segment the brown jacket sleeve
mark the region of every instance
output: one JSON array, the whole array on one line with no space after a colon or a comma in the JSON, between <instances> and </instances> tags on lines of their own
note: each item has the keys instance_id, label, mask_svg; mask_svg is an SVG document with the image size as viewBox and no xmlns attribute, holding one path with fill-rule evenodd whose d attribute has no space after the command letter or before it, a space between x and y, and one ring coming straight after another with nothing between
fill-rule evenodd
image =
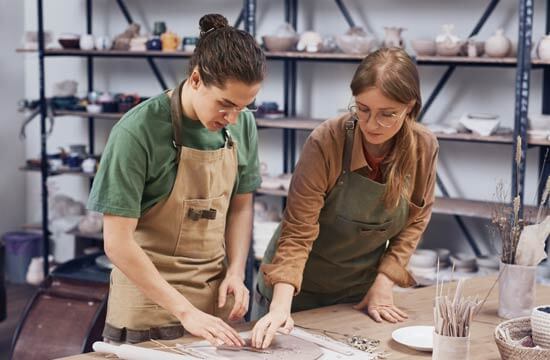
<instances>
[{"instance_id":1,"label":"brown jacket sleeve","mask_svg":"<svg viewBox=\"0 0 550 360\"><path fill-rule=\"evenodd\" d=\"M271 264L263 264L261 268L267 284L272 285L281 282L293 285L298 293L301 287L303 270L313 244L319 233L319 216L324 203L326 194L335 184L340 164L335 164L334 160L342 156L342 151L336 151L340 147L334 143L339 141L329 127L327 121L314 130L307 140L304 146L292 178L282 224L282 229L276 253Z\"/></svg>"},{"instance_id":2,"label":"brown jacket sleeve","mask_svg":"<svg viewBox=\"0 0 550 360\"><path fill-rule=\"evenodd\" d=\"M386 275L398 285L402 287L409 287L415 285L415 281L406 268L411 256L416 248L420 239L426 228L431 218L432 208L435 198L435 182L438 151L438 145L437 140L434 135L420 128L418 140L419 156L414 190L412 194L409 209L409 216L406 227L396 236L390 240L389 245L379 264L378 272Z\"/></svg>"}]
</instances>

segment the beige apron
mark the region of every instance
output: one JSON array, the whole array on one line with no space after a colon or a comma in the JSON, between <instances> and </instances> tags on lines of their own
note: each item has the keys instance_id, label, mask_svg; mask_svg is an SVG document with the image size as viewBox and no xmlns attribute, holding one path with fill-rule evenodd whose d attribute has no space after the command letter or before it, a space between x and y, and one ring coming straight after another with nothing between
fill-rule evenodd
<instances>
[{"instance_id":1,"label":"beige apron","mask_svg":"<svg viewBox=\"0 0 550 360\"><path fill-rule=\"evenodd\" d=\"M395 209L387 209L383 201L386 185L374 181L350 170L353 139L356 127L354 121L350 120L346 124L346 139L344 147L343 169L336 185L325 198L325 205L320 213L319 222L320 228L318 237L314 243L304 268L301 292L293 299L292 311L299 311L340 303L359 302L370 288L376 277L379 262L386 249L388 240L396 235L405 227L409 213L409 203L403 196ZM281 230L280 225L267 248L262 263L270 264L276 252ZM263 273L259 273L258 289L267 301L271 301L273 288L266 284Z\"/></svg>"},{"instance_id":2,"label":"beige apron","mask_svg":"<svg viewBox=\"0 0 550 360\"><path fill-rule=\"evenodd\" d=\"M224 318L228 316L233 304L233 298L229 297L223 309L217 307L218 289L226 271L225 254L225 235L226 217L237 174L237 148L227 131L223 129L226 139L225 147L217 150L206 151L189 148L180 145L182 113L181 96L182 82L171 95L171 114L174 137L173 145L178 149L178 163L177 176L171 192L167 198L158 202L139 219L134 237L137 243L145 252L163 277L201 311ZM106 324L103 336L112 341L133 343L154 339L172 339L183 336L184 330L177 318L145 296L118 268L114 268L111 275Z\"/></svg>"}]
</instances>

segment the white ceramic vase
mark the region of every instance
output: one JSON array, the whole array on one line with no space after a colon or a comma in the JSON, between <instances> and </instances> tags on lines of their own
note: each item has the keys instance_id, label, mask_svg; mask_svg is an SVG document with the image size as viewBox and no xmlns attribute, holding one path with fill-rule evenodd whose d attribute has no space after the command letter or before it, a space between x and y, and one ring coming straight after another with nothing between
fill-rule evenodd
<instances>
[{"instance_id":1,"label":"white ceramic vase","mask_svg":"<svg viewBox=\"0 0 550 360\"><path fill-rule=\"evenodd\" d=\"M485 44L485 53L490 57L498 58L499 57L503 57L507 56L510 51L511 45L511 41L504 34L504 29L497 29L495 34L488 38Z\"/></svg>"},{"instance_id":2,"label":"white ceramic vase","mask_svg":"<svg viewBox=\"0 0 550 360\"><path fill-rule=\"evenodd\" d=\"M510 319L520 317L529 316L535 303L536 295L536 276L537 266L526 266L510 264L506 264L501 262L500 267L501 274L499 280L499 300L498 315L503 318Z\"/></svg>"}]
</instances>

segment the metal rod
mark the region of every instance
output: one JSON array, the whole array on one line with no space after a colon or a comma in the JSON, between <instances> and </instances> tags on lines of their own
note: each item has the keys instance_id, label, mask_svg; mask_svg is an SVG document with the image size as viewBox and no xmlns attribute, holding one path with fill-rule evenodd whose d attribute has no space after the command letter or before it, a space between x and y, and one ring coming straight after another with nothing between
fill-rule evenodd
<instances>
[{"instance_id":1,"label":"metal rod","mask_svg":"<svg viewBox=\"0 0 550 360\"><path fill-rule=\"evenodd\" d=\"M350 27L354 27L356 26L354 21L349 12L346 6L343 2L342 0L335 0L336 3L340 11L344 17L349 26Z\"/></svg>"},{"instance_id":2,"label":"metal rod","mask_svg":"<svg viewBox=\"0 0 550 360\"><path fill-rule=\"evenodd\" d=\"M38 34L38 51L39 73L39 90L40 112L41 158L41 194L42 216L42 224L43 244L42 248L43 254L43 267L44 279L49 275L49 260L48 258L50 250L50 236L48 220L48 190L47 185L48 173L47 150L47 135L46 128L47 108L45 92L45 75L44 52L43 1L37 0Z\"/></svg>"},{"instance_id":3,"label":"metal rod","mask_svg":"<svg viewBox=\"0 0 550 360\"><path fill-rule=\"evenodd\" d=\"M147 57L147 61L156 78L160 85L163 91L168 89L168 87L161 73L153 59Z\"/></svg>"},{"instance_id":4,"label":"metal rod","mask_svg":"<svg viewBox=\"0 0 550 360\"><path fill-rule=\"evenodd\" d=\"M245 13L246 3L241 10L236 21L235 22L233 27L236 28L237 28L243 23L244 13Z\"/></svg>"},{"instance_id":5,"label":"metal rod","mask_svg":"<svg viewBox=\"0 0 550 360\"><path fill-rule=\"evenodd\" d=\"M295 117L297 112L296 109L297 95L296 97L297 81L297 62L292 60L290 68L290 87L291 85L290 94L291 101L290 108L290 116ZM289 161L289 167L290 173L294 171L296 163L296 130L292 129L289 133L289 144L290 148Z\"/></svg>"},{"instance_id":6,"label":"metal rod","mask_svg":"<svg viewBox=\"0 0 550 360\"><path fill-rule=\"evenodd\" d=\"M523 210L527 141L526 131L527 129L527 118L529 99L531 60L530 55L532 33L533 9L533 0L521 0L519 3L519 23L518 46L516 81L516 93L514 127L514 157L512 165L512 197L519 196L520 200L519 218L523 218ZM520 148L521 154L519 166L516 162L516 159L518 147ZM518 146L518 138L521 138L521 146Z\"/></svg>"},{"instance_id":7,"label":"metal rod","mask_svg":"<svg viewBox=\"0 0 550 360\"><path fill-rule=\"evenodd\" d=\"M123 0L116 0L118 5L126 20L129 24L133 24L133 20Z\"/></svg>"},{"instance_id":8,"label":"metal rod","mask_svg":"<svg viewBox=\"0 0 550 360\"><path fill-rule=\"evenodd\" d=\"M429 109L451 76L454 72L456 67L454 65L448 67L448 68L438 82L425 104L424 104L418 117L418 121L421 122L424 118L426 113Z\"/></svg>"},{"instance_id":9,"label":"metal rod","mask_svg":"<svg viewBox=\"0 0 550 360\"><path fill-rule=\"evenodd\" d=\"M469 36L470 37L477 35L483 26L498 4L500 0L492 0L482 15L482 16L478 21L478 22L474 28L471 32Z\"/></svg>"},{"instance_id":10,"label":"metal rod","mask_svg":"<svg viewBox=\"0 0 550 360\"><path fill-rule=\"evenodd\" d=\"M91 155L95 154L95 124L94 117L88 117L88 136L89 152ZM88 94L94 90L94 61L92 56L87 56L87 68L88 90ZM87 34L92 34L92 0L86 0L86 16Z\"/></svg>"},{"instance_id":11,"label":"metal rod","mask_svg":"<svg viewBox=\"0 0 550 360\"><path fill-rule=\"evenodd\" d=\"M420 115L419 113L418 121L422 121L426 113L429 109L433 103L435 99L439 94L446 83L455 70L456 66L452 64L447 70L442 77L435 88L422 108ZM476 24L474 28L471 32L469 37L471 37L478 34L481 29L485 24L487 20L493 12L500 0L492 0L488 5L481 17Z\"/></svg>"},{"instance_id":12,"label":"metal rod","mask_svg":"<svg viewBox=\"0 0 550 360\"><path fill-rule=\"evenodd\" d=\"M469 244L476 256L482 256L481 252L475 240L469 231L466 225L462 219L459 215L453 215L453 217L457 223ZM450 198L449 193L445 185L437 173L436 175L436 182L442 193L444 197Z\"/></svg>"},{"instance_id":13,"label":"metal rod","mask_svg":"<svg viewBox=\"0 0 550 360\"><path fill-rule=\"evenodd\" d=\"M539 149L539 179L542 179L538 185L538 204L540 204L546 183L546 179L550 176L550 147L546 146ZM542 114L550 114L550 67L544 67L543 70L542 99ZM550 0L546 0L546 33L550 33Z\"/></svg>"},{"instance_id":14,"label":"metal rod","mask_svg":"<svg viewBox=\"0 0 550 360\"><path fill-rule=\"evenodd\" d=\"M295 30L297 30L297 23L298 5L298 0L292 0L291 3L292 8L291 19L290 18L291 23Z\"/></svg>"},{"instance_id":15,"label":"metal rod","mask_svg":"<svg viewBox=\"0 0 550 360\"><path fill-rule=\"evenodd\" d=\"M255 21L256 13L256 0L244 0L245 11L244 15L245 27L245 31L249 32L254 38L256 34L256 25Z\"/></svg>"},{"instance_id":16,"label":"metal rod","mask_svg":"<svg viewBox=\"0 0 550 360\"><path fill-rule=\"evenodd\" d=\"M163 90L167 90L168 88L165 81L156 64L152 58L148 57L146 59L150 67L154 74L162 89ZM132 24L133 20L123 0L116 0L119 7L128 24Z\"/></svg>"}]
</instances>

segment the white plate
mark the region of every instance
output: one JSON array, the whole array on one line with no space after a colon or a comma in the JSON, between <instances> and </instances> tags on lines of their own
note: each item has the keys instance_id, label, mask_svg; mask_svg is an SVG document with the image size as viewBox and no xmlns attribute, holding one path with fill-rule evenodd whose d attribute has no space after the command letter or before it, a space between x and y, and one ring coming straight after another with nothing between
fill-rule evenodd
<instances>
[{"instance_id":1,"label":"white plate","mask_svg":"<svg viewBox=\"0 0 550 360\"><path fill-rule=\"evenodd\" d=\"M433 338L434 326L410 326L397 329L398 330L393 331L392 336L393 340L401 344L416 350L423 351L432 351L433 347Z\"/></svg>"}]
</instances>

